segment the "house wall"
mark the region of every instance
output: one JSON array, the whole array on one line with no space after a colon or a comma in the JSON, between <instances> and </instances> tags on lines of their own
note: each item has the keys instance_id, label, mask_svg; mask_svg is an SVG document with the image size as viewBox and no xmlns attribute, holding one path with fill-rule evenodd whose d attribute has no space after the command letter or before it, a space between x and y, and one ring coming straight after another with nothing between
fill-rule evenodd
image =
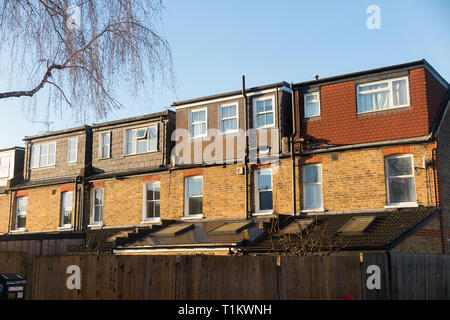
<instances>
[{"instance_id":1,"label":"house wall","mask_svg":"<svg viewBox=\"0 0 450 320\"><path fill-rule=\"evenodd\" d=\"M314 143L339 145L352 144L423 136L429 133L430 126L443 95L442 87L430 73L423 67L400 73L396 71L392 71L392 78L409 74L410 102L410 107L357 115L356 84L367 82L363 79L320 85L321 116L316 119L307 121L304 120L304 100L303 93L307 88L299 90L296 95L297 103L300 113L301 133L303 137L314 140ZM374 77L367 77L368 83Z\"/></svg>"},{"instance_id":2,"label":"house wall","mask_svg":"<svg viewBox=\"0 0 450 320\"><path fill-rule=\"evenodd\" d=\"M166 130L163 132L163 126L159 118L136 121L127 123L108 126L97 127L93 127L92 162L94 173L102 173L126 171L133 169L139 169L151 167L156 167L167 164L170 157L171 134L175 120L173 115L169 120L164 120ZM158 151L132 155L125 155L124 147L126 130L138 128L148 127L153 125L159 125L159 138ZM111 132L111 157L106 159L100 159L100 146L99 142L101 133Z\"/></svg>"},{"instance_id":3,"label":"house wall","mask_svg":"<svg viewBox=\"0 0 450 320\"><path fill-rule=\"evenodd\" d=\"M15 221L15 207L17 196L24 196L28 197L27 204L26 232L57 231L60 225L61 205L61 193L64 191L69 189L74 190L74 184L66 184L60 185L30 188L25 190L17 191L13 193L13 216L11 220L12 230L14 229ZM72 212L72 226L73 224L75 201L75 191L73 195Z\"/></svg>"},{"instance_id":4,"label":"house wall","mask_svg":"<svg viewBox=\"0 0 450 320\"><path fill-rule=\"evenodd\" d=\"M9 209L10 194L0 194L0 234L7 233L8 229Z\"/></svg>"},{"instance_id":5,"label":"house wall","mask_svg":"<svg viewBox=\"0 0 450 320\"><path fill-rule=\"evenodd\" d=\"M387 198L384 157L390 154L413 154L413 158L415 170L415 180L417 203L424 206L435 206L433 176L431 166L426 170L422 168L423 156L427 161L431 161L431 152L435 144L424 144L407 145L349 150L340 152L317 154L303 159L301 164L322 163L323 191L323 197L324 209L331 212L373 209L383 209L387 204ZM303 189L301 192L303 198Z\"/></svg>"},{"instance_id":6,"label":"house wall","mask_svg":"<svg viewBox=\"0 0 450 320\"><path fill-rule=\"evenodd\" d=\"M81 175L83 170L90 161L86 159L86 152L91 146L89 139L90 139L90 129L86 128L86 132L84 129L79 131L68 133L63 133L58 135L35 138L25 141L24 180L38 180L56 178L68 176L72 176ZM45 142L56 142L56 160L54 166L39 168L31 168L31 149L33 145L36 145ZM78 138L77 163L67 163L68 140L73 138Z\"/></svg>"},{"instance_id":7,"label":"house wall","mask_svg":"<svg viewBox=\"0 0 450 320\"><path fill-rule=\"evenodd\" d=\"M177 150L177 154L182 160L181 164L201 163L243 158L245 150L245 134L244 109L245 107L243 98L233 98L225 101L216 102L183 108L181 107L177 108L176 126L177 130L177 135L182 137L177 144L178 148L183 148L183 152ZM253 101L257 98L265 98L274 97L275 119L274 118L275 126L269 129L258 129L256 132L256 139L255 145L262 146L268 145L272 147L271 153L278 154L281 149L281 139L291 133L291 103L290 94L280 89L277 96L276 91L260 95L248 96L249 125L249 129L256 127L254 123ZM219 105L238 102L238 117L239 133L218 134L212 139L212 135L214 131L219 132ZM209 136L201 138L190 139L189 134L189 111L203 108L207 108L207 127ZM222 152L213 152L212 146Z\"/></svg>"},{"instance_id":8,"label":"house wall","mask_svg":"<svg viewBox=\"0 0 450 320\"><path fill-rule=\"evenodd\" d=\"M445 253L450 254L450 112L449 110L450 102L447 106L447 110L442 120L437 136L437 150L436 154L437 160L437 178L438 186L439 204L442 208L441 215L442 216L441 221L444 232L445 242L444 240L445 248Z\"/></svg>"},{"instance_id":9,"label":"house wall","mask_svg":"<svg viewBox=\"0 0 450 320\"><path fill-rule=\"evenodd\" d=\"M442 254L442 242L440 228L440 224L439 217L437 217L432 220L426 225L401 242L390 251L393 253L411 253Z\"/></svg>"},{"instance_id":10,"label":"house wall","mask_svg":"<svg viewBox=\"0 0 450 320\"><path fill-rule=\"evenodd\" d=\"M0 158L9 158L9 163L8 176L0 178L0 187L6 187L9 180L11 186L19 182L23 179L23 171L24 153L23 149L14 148L6 151L0 152Z\"/></svg>"}]
</instances>

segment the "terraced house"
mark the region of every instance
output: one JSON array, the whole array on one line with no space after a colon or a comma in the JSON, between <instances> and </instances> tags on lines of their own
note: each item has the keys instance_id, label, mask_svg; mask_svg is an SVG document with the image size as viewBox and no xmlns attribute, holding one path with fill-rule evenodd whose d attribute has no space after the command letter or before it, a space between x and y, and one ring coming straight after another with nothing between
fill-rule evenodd
<instances>
[{"instance_id":1,"label":"terraced house","mask_svg":"<svg viewBox=\"0 0 450 320\"><path fill-rule=\"evenodd\" d=\"M0 242L27 236L33 233L65 235L85 239L85 245L71 248L67 252L106 252L120 254L275 254L298 253L299 244L292 240L305 241L304 235L321 238L320 244L308 250L333 253L384 252L394 251L405 252L448 253L450 233L449 120L449 84L425 60L293 84L282 82L246 89L244 79L241 90L172 103L175 110L77 128L26 138L23 182L9 185L0 196L2 232Z\"/></svg>"}]
</instances>

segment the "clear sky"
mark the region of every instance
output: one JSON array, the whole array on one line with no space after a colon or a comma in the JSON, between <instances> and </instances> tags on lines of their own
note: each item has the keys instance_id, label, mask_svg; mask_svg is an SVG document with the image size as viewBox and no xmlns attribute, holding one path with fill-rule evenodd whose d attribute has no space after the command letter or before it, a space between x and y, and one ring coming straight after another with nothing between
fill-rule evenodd
<instances>
[{"instance_id":1,"label":"clear sky","mask_svg":"<svg viewBox=\"0 0 450 320\"><path fill-rule=\"evenodd\" d=\"M405 0L388 1L384 0L298 1L229 0L225 1L197 0L169 0L164 3L166 8L163 14L163 35L170 43L173 55L176 81L176 92L158 89L156 93L149 87L150 101L140 97L132 102L126 92L117 92L119 99L126 108L112 113L105 119L90 119L90 123L113 120L159 111L171 106L172 102L241 89L241 75L246 74L247 88L281 81L298 82L310 80L317 73L321 78L418 60L424 58L448 81L450 81L450 0L421 1ZM16 145L23 146L23 137L40 133L46 130L46 125L29 123L18 99L0 100L0 149ZM69 108L60 112L50 112L51 131L82 125L75 121ZM381 30L369 30L365 24L369 16L365 10L371 5L377 5L381 11ZM43 91L38 98L36 120L45 120L48 102ZM10 88L6 82L0 79L0 92Z\"/></svg>"}]
</instances>

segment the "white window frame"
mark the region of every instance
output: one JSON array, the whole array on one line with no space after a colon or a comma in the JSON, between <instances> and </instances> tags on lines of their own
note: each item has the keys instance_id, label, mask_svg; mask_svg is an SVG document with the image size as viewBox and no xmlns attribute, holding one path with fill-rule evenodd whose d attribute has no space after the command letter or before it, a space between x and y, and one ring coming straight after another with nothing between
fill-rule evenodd
<instances>
[{"instance_id":1,"label":"white window frame","mask_svg":"<svg viewBox=\"0 0 450 320\"><path fill-rule=\"evenodd\" d=\"M74 197L74 191L65 191L61 193L60 206L60 229L66 228L70 228L72 227L72 223L68 224L63 224L63 212L66 211L64 210L69 208L70 207L63 208L63 198L64 194L72 193L72 201L70 205L71 215L71 220L70 218L71 222L73 218L73 209L74 203L73 205Z\"/></svg>"},{"instance_id":2,"label":"white window frame","mask_svg":"<svg viewBox=\"0 0 450 320\"><path fill-rule=\"evenodd\" d=\"M207 137L208 135L208 112L207 108L199 108L197 109L189 110L189 138L192 139ZM206 124L206 128L205 133L201 135L193 136L193 131L192 127L194 124L192 121L192 113L197 112L202 112L200 111L205 111L205 120L196 122L195 124L201 124L205 123Z\"/></svg>"},{"instance_id":3,"label":"white window frame","mask_svg":"<svg viewBox=\"0 0 450 320\"><path fill-rule=\"evenodd\" d=\"M99 135L99 159L107 159L111 158L111 144L112 146L111 139L111 131L107 131L109 132L101 132ZM105 135L109 136L108 150L108 154L105 158L102 153L103 151L103 136L107 136Z\"/></svg>"},{"instance_id":4,"label":"white window frame","mask_svg":"<svg viewBox=\"0 0 450 320\"><path fill-rule=\"evenodd\" d=\"M124 156L129 156L133 155L149 153L158 151L159 141L159 128L158 124L154 124L149 126L126 129L124 131ZM142 130L144 129L148 130L146 134L147 138L143 139L137 139L136 137L136 142L134 145L134 150L131 151L133 152L128 152L128 138L129 132ZM150 128L156 128L156 148L154 149L150 149L150 136L149 132ZM147 140L147 151L141 152L137 152L137 141L139 140Z\"/></svg>"},{"instance_id":5,"label":"white window frame","mask_svg":"<svg viewBox=\"0 0 450 320\"><path fill-rule=\"evenodd\" d=\"M272 168L263 168L255 170L255 211L254 215L264 215L273 214L273 201L274 197L273 190L273 173ZM262 172L270 172L271 180L271 189L269 190L264 190L264 192L268 192L268 191L272 192L272 209L264 210L260 210L259 189L259 183L258 179L259 175Z\"/></svg>"},{"instance_id":6,"label":"white window frame","mask_svg":"<svg viewBox=\"0 0 450 320\"><path fill-rule=\"evenodd\" d=\"M16 209L15 222L14 231L25 231L26 229L26 227L18 228L17 225L18 217L21 216L25 216L25 220L26 219L27 213L27 209L26 209L25 213L19 213L18 209L19 207L18 205L19 199L23 199L25 198L27 202L27 206L28 208L28 197L26 196L16 197Z\"/></svg>"},{"instance_id":7,"label":"white window frame","mask_svg":"<svg viewBox=\"0 0 450 320\"><path fill-rule=\"evenodd\" d=\"M78 159L78 138L70 138L72 139L68 139L67 156L67 163L76 163ZM72 161L71 162L69 158L70 154L70 143L71 141L75 141L75 159Z\"/></svg>"},{"instance_id":8,"label":"white window frame","mask_svg":"<svg viewBox=\"0 0 450 320\"><path fill-rule=\"evenodd\" d=\"M305 93L304 96L304 118L307 119L320 116L321 114L320 94L320 91L315 91L313 92ZM319 113L308 116L306 116L306 109L307 105L306 98L309 96L318 96L311 101L311 102L318 103L319 107Z\"/></svg>"},{"instance_id":9,"label":"white window frame","mask_svg":"<svg viewBox=\"0 0 450 320\"><path fill-rule=\"evenodd\" d=\"M387 203L386 208L395 207L418 207L417 198L417 193L415 179L415 175L414 158L412 154L393 154L395 155L386 156L384 160L385 164L385 177L386 189L387 193L386 195L387 199ZM394 178L413 178L414 185L414 189L415 201L407 202L401 202L395 203L391 202L390 197L389 183L389 179L393 179ZM411 169L412 175L390 176L389 175L388 160L394 158L411 158Z\"/></svg>"},{"instance_id":10,"label":"white window frame","mask_svg":"<svg viewBox=\"0 0 450 320\"><path fill-rule=\"evenodd\" d=\"M57 147L56 142L47 142L49 143L44 143L34 144L30 146L30 150L31 154L30 159L30 168L33 169L49 167L52 167L56 165L56 159ZM52 143L55 147L55 151L54 156L53 163L49 163L49 153L50 155L49 151L47 155L47 160L48 164L44 166L45 165L40 165L40 153L41 147L47 145L48 147L48 152L50 149L50 145L52 145ZM34 162L33 160L36 156L39 160L39 164L38 166L34 166ZM33 149L38 152L35 154L33 153Z\"/></svg>"},{"instance_id":11,"label":"white window frame","mask_svg":"<svg viewBox=\"0 0 450 320\"><path fill-rule=\"evenodd\" d=\"M145 223L157 223L161 221L161 205L160 208L160 217L154 218L156 217L150 218L147 217L147 206L148 202L159 202L160 206L161 204L161 198L158 200L147 200L147 185L152 184L158 184L160 189L160 195L161 193L161 186L160 181L150 181L143 184L143 203L142 218L142 222Z\"/></svg>"},{"instance_id":12,"label":"white window frame","mask_svg":"<svg viewBox=\"0 0 450 320\"><path fill-rule=\"evenodd\" d=\"M93 189L92 190L92 198L91 202L92 208L90 225L94 226L103 225L103 216L104 210L103 212L104 204L104 188L95 188ZM96 197L96 193L98 190L102 190L102 199L101 203L102 211L102 217L101 221L95 221L95 208L100 206L96 206L95 201Z\"/></svg>"},{"instance_id":13,"label":"white window frame","mask_svg":"<svg viewBox=\"0 0 450 320\"><path fill-rule=\"evenodd\" d=\"M409 80L409 76L403 76L405 77L400 77L371 82L365 83L361 83L356 86L356 94L357 110L357 114L362 114L387 111L395 109L410 107L410 95ZM385 91L389 89L389 96L390 106L384 109L364 111L360 112L359 109L359 96L362 95L379 92L380 91ZM392 82L400 80L406 80L406 93L407 103L402 105L393 106L393 93ZM388 82L388 87L386 88L367 91L363 93L359 92L361 87L383 83Z\"/></svg>"},{"instance_id":14,"label":"white window frame","mask_svg":"<svg viewBox=\"0 0 450 320\"><path fill-rule=\"evenodd\" d=\"M199 219L203 218L203 208L204 188L204 184L203 175L195 175L197 176L193 176L185 177L185 194L184 196L185 200L184 211L184 215L183 219ZM202 196L201 194L202 202L202 214L198 214L192 215L189 214L189 183L187 183L191 180L195 180L197 179L201 179L202 181ZM199 197L201 196L197 196L195 197Z\"/></svg>"},{"instance_id":15,"label":"white window frame","mask_svg":"<svg viewBox=\"0 0 450 320\"><path fill-rule=\"evenodd\" d=\"M237 101L235 102L223 104L220 104L218 108L219 108L219 132L222 134L228 134L235 133L239 131L239 102ZM236 115L231 117L229 116L225 118L222 118L222 108L227 108L232 106L236 106ZM222 122L225 120L232 120L235 119L237 124L236 129L233 129L226 131L223 130L223 126Z\"/></svg>"},{"instance_id":16,"label":"white window frame","mask_svg":"<svg viewBox=\"0 0 450 320\"><path fill-rule=\"evenodd\" d=\"M308 164L303 166L302 171L302 175L303 203L303 208L302 212L320 212L324 211L323 187L323 177L322 164L320 163L315 163L311 164ZM321 196L322 202L320 207L316 208L306 208L306 187L310 185L320 185ZM306 171L308 167L312 167L315 166L319 167L319 173L320 181L315 183L306 183Z\"/></svg>"},{"instance_id":17,"label":"white window frame","mask_svg":"<svg viewBox=\"0 0 450 320\"><path fill-rule=\"evenodd\" d=\"M272 94L272 96L265 96L253 99L253 114L254 128L259 129L270 128L275 127L276 121L276 117L275 108L276 110L275 102L275 98ZM272 108L273 120L273 124L269 125L265 125L260 127L258 127L257 120L257 116L260 114L268 114L271 112L267 112L257 113L257 102L260 101L264 101L267 100L272 100Z\"/></svg>"}]
</instances>

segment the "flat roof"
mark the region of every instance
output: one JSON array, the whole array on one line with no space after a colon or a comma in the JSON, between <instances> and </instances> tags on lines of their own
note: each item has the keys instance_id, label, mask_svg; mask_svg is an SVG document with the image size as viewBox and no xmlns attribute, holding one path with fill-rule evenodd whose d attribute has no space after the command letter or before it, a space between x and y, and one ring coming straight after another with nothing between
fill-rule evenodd
<instances>
[{"instance_id":1,"label":"flat roof","mask_svg":"<svg viewBox=\"0 0 450 320\"><path fill-rule=\"evenodd\" d=\"M160 112L148 114L140 116L133 117L106 122L96 124L92 124L92 128L98 128L108 126L116 125L126 123L152 119L158 118L161 116L166 116L170 114L175 114L175 112L171 110L167 109L167 110Z\"/></svg>"},{"instance_id":2,"label":"flat roof","mask_svg":"<svg viewBox=\"0 0 450 320\"><path fill-rule=\"evenodd\" d=\"M72 128L64 129L65 130L52 131L36 135L30 136L25 136L23 140L26 141L26 140L30 140L40 138L50 137L51 136L64 134L81 131L85 131L89 129L90 128L88 125L85 125L81 126Z\"/></svg>"}]
</instances>

